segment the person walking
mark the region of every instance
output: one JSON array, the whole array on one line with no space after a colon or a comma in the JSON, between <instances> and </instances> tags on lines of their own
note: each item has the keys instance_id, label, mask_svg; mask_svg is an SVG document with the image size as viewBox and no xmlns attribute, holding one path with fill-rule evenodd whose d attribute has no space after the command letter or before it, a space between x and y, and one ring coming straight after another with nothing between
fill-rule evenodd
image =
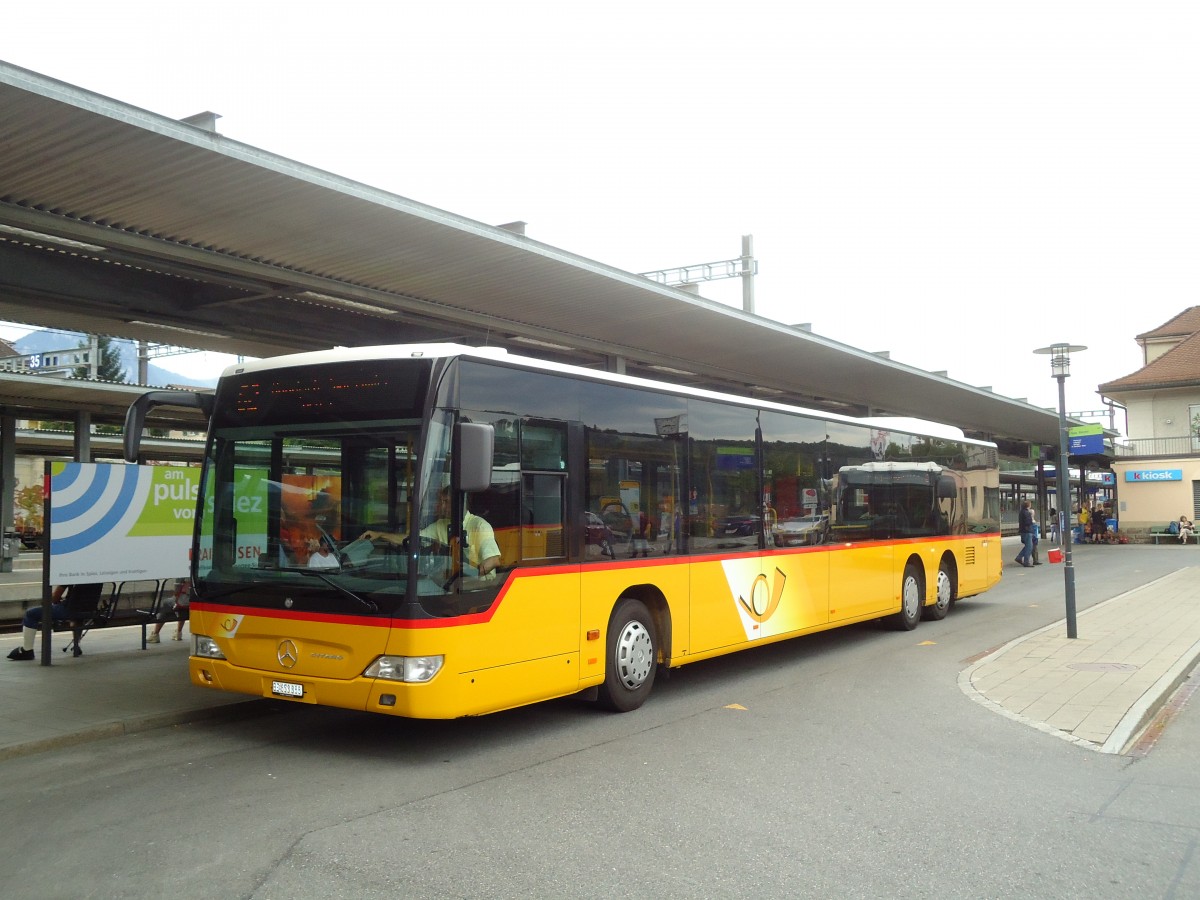
<instances>
[{"instance_id":1,"label":"person walking","mask_svg":"<svg viewBox=\"0 0 1200 900\"><path fill-rule=\"evenodd\" d=\"M1018 518L1018 528L1022 546L1015 560L1017 564L1026 567L1033 567L1032 561L1034 533L1034 520L1030 500L1024 500Z\"/></svg>"}]
</instances>

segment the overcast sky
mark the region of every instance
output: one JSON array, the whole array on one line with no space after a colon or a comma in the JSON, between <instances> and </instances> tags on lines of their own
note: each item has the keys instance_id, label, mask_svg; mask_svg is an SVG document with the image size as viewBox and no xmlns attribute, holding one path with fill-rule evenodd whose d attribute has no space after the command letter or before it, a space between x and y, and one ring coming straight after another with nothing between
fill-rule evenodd
<instances>
[{"instance_id":1,"label":"overcast sky","mask_svg":"<svg viewBox=\"0 0 1200 900\"><path fill-rule=\"evenodd\" d=\"M1096 384L1136 371L1142 360L1134 338L1197 303L1200 190L1197 95L1200 78L1200 5L1188 2L706 2L355 2L64 2L6 7L0 59L176 119L211 109L224 136L489 224L524 220L533 239L636 273L739 256L742 234L754 235L757 312L857 347L1045 406L1058 404L1048 361L1031 350L1064 339L1090 348L1073 360L1066 401L1071 411L1099 408ZM703 295L741 306L739 282L709 285Z\"/></svg>"}]
</instances>

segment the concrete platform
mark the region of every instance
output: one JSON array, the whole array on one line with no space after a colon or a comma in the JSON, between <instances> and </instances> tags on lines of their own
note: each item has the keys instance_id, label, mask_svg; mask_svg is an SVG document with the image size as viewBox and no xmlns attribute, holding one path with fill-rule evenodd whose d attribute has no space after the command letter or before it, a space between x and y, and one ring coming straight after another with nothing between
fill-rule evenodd
<instances>
[{"instance_id":1,"label":"concrete platform","mask_svg":"<svg viewBox=\"0 0 1200 900\"><path fill-rule=\"evenodd\" d=\"M1173 690L1184 681L1200 657L1200 567L1188 567L1080 612L1077 617L1079 638L1069 639L1062 621L1015 640L980 659L960 674L959 686L975 700L1003 714L1057 736L1106 753L1125 753Z\"/></svg>"},{"instance_id":2,"label":"concrete platform","mask_svg":"<svg viewBox=\"0 0 1200 900\"><path fill-rule=\"evenodd\" d=\"M0 760L112 736L196 721L231 712L231 708L268 701L194 687L188 679L187 662L191 641L186 628L182 642L169 640L175 623L169 623L163 628L164 641L140 651L141 631L140 626L94 629L82 641L83 656L76 658L61 649L71 640L68 632L53 635L54 657L50 667L34 661L13 661L6 658L11 649L21 645L18 634L0 635Z\"/></svg>"}]
</instances>

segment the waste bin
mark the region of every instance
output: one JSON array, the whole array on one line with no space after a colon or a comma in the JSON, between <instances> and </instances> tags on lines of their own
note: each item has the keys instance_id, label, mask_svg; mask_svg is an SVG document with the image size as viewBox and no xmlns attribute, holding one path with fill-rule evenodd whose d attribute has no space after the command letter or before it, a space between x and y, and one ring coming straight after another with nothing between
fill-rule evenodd
<instances>
[{"instance_id":1,"label":"waste bin","mask_svg":"<svg viewBox=\"0 0 1200 900\"><path fill-rule=\"evenodd\" d=\"M12 536L5 536L0 543L0 572L12 572L14 568L13 561L19 552L20 544L19 538Z\"/></svg>"}]
</instances>

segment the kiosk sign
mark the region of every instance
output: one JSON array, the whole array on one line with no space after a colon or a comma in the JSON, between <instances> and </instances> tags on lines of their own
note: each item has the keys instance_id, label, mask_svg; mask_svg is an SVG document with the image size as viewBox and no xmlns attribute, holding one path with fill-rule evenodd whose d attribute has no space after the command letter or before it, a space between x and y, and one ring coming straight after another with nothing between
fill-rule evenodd
<instances>
[{"instance_id":1,"label":"kiosk sign","mask_svg":"<svg viewBox=\"0 0 1200 900\"><path fill-rule=\"evenodd\" d=\"M1181 469L1164 469L1162 470L1126 470L1125 475L1125 481L1141 483L1179 481L1183 481L1183 474Z\"/></svg>"}]
</instances>

